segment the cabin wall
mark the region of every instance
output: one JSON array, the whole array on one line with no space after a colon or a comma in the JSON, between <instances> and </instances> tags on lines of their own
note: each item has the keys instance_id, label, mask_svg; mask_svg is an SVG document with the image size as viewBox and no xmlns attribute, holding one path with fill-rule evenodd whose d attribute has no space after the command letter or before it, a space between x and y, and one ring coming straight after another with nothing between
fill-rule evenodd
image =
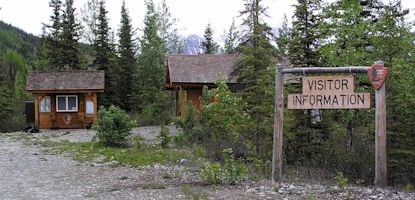
<instances>
[{"instance_id":1,"label":"cabin wall","mask_svg":"<svg viewBox=\"0 0 415 200\"><path fill-rule=\"evenodd\" d=\"M200 98L202 95L202 89L187 89L187 98L188 102L191 102L194 108L199 111L201 110L201 105Z\"/></svg>"},{"instance_id":2,"label":"cabin wall","mask_svg":"<svg viewBox=\"0 0 415 200\"><path fill-rule=\"evenodd\" d=\"M97 120L97 97L96 93L82 93L80 94L74 94L78 96L78 112L56 112L56 95L67 95L65 94L34 94L35 98L35 123L36 127L43 129L60 128L66 129L67 128L87 128L88 124ZM40 106L39 104L45 96L51 96L51 108L50 112L39 112ZM93 107L93 114L86 114L86 101L92 101L94 106Z\"/></svg>"}]
</instances>

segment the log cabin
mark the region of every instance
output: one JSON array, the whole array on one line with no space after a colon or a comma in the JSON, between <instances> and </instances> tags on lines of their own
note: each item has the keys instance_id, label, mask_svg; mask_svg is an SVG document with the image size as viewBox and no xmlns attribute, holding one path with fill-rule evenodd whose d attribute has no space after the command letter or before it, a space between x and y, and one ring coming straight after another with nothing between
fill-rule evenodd
<instances>
[{"instance_id":1,"label":"log cabin","mask_svg":"<svg viewBox=\"0 0 415 200\"><path fill-rule=\"evenodd\" d=\"M70 128L85 128L91 123L97 121L97 93L104 92L104 71L100 70L78 70L74 71L64 71L42 72L30 72L27 77L26 84L26 90L34 95L35 118L35 127L39 129Z\"/></svg>"},{"instance_id":2,"label":"log cabin","mask_svg":"<svg viewBox=\"0 0 415 200\"><path fill-rule=\"evenodd\" d=\"M167 70L166 85L166 90L174 90L175 98L176 116L180 116L183 117L185 113L185 106L186 102L190 102L196 110L200 110L201 106L199 97L200 98L202 94L202 90L204 86L211 88L215 86L215 83L221 76L232 89L236 84L236 78L232 76L232 73L240 55L232 54L217 55L209 54L202 54L200 55L169 55L167 59L166 72Z\"/></svg>"}]
</instances>

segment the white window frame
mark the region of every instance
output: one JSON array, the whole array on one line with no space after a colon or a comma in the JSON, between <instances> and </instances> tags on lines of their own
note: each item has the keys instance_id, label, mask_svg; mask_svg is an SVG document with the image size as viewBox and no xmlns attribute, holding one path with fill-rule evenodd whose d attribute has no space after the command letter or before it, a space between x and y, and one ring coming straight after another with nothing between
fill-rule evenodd
<instances>
[{"instance_id":1,"label":"white window frame","mask_svg":"<svg viewBox=\"0 0 415 200\"><path fill-rule=\"evenodd\" d=\"M40 102L39 103L39 112L42 113L46 113L51 112L51 97L49 96L44 96Z\"/></svg>"},{"instance_id":2,"label":"white window frame","mask_svg":"<svg viewBox=\"0 0 415 200\"><path fill-rule=\"evenodd\" d=\"M76 95L56 95L56 112L78 112L78 96ZM76 109L74 110L69 110L68 107L68 98L70 97L75 97L76 99ZM64 97L65 99L65 110L60 110L58 107L59 104L58 99L60 97Z\"/></svg>"}]
</instances>

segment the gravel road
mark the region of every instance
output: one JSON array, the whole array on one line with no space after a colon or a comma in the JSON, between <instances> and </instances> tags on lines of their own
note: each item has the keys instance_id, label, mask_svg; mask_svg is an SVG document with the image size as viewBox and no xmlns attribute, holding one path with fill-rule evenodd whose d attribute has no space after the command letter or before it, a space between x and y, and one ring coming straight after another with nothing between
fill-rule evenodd
<instances>
[{"instance_id":1,"label":"gravel road","mask_svg":"<svg viewBox=\"0 0 415 200\"><path fill-rule=\"evenodd\" d=\"M109 166L93 166L80 164L67 157L59 155L51 155L43 152L40 147L32 146L27 146L18 141L14 141L8 138L2 137L0 143L1 148L0 153L0 199L179 199L184 197L179 187L169 187L170 182L161 178L161 173L171 173L167 167L157 166L145 168L139 170L128 167L121 167L113 168ZM148 183L161 183L167 186L165 189L152 190L142 188ZM178 167L177 171L182 170Z\"/></svg>"},{"instance_id":2,"label":"gravel road","mask_svg":"<svg viewBox=\"0 0 415 200\"><path fill-rule=\"evenodd\" d=\"M70 155L52 153L30 138L51 140L55 141L66 140L77 142L91 141L95 132L88 130L42 130L42 132L31 135L24 133L0 134L0 199L61 199L150 199L190 199L198 197L204 199L281 199L285 200L298 199L394 199L398 200L415 199L415 194L391 189L383 191L376 191L371 187L347 186L345 191L340 191L336 186L325 184L283 181L277 191L273 188L269 180L265 180L257 182L248 181L235 186L223 185L214 187L204 185L189 166L179 164L171 165L157 165L135 168L126 166L114 167L110 164L80 163L72 159ZM149 141L154 141L159 131L159 127L142 127L133 129L133 133L141 136ZM174 127L169 127L171 133L176 133L180 131ZM166 178L167 173L171 178ZM300 178L301 181L307 178Z\"/></svg>"}]
</instances>

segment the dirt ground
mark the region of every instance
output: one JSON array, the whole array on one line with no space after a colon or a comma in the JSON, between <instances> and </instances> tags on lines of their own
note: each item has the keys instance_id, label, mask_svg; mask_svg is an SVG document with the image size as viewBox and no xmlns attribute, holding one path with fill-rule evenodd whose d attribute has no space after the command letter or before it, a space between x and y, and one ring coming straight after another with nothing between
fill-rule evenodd
<instances>
[{"instance_id":1,"label":"dirt ground","mask_svg":"<svg viewBox=\"0 0 415 200\"><path fill-rule=\"evenodd\" d=\"M288 180L283 182L278 189L274 189L268 179L256 182L248 181L235 186L223 185L214 187L203 184L195 171L187 166L179 164L171 165L155 165L138 168L126 166L115 167L109 163L105 164L87 163L80 163L72 159L71 155L53 153L35 142L28 142L20 137L39 137L57 141L62 140L77 141L90 141L95 132L84 130L45 130L32 136L24 133L0 134L0 199L347 199L415 199L415 194L392 190L392 189L379 192L370 187L360 187L350 186L344 191L338 191L335 186L331 185L304 183L300 181L293 182ZM141 135L148 140L152 141L159 127L145 127L133 129L134 134ZM175 132L174 127L170 127L171 132ZM165 178L167 173L170 178Z\"/></svg>"}]
</instances>

